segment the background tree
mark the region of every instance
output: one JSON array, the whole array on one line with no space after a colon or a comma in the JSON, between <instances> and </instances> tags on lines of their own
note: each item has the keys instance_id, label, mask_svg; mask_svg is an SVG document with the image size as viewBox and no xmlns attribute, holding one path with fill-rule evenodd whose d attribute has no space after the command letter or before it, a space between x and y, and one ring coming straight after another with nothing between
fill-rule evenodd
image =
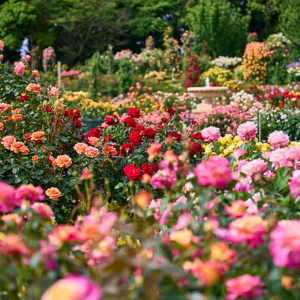
<instances>
[{"instance_id":1,"label":"background tree","mask_svg":"<svg viewBox=\"0 0 300 300\"><path fill-rule=\"evenodd\" d=\"M240 9L236 7L226 0L198 0L195 5L189 5L186 23L190 25L195 35L195 46L198 47L198 51L200 51L203 44L208 44L208 48L214 57L221 55L232 56L239 55L243 52L246 41L250 19L250 15L243 15Z\"/></svg>"}]
</instances>

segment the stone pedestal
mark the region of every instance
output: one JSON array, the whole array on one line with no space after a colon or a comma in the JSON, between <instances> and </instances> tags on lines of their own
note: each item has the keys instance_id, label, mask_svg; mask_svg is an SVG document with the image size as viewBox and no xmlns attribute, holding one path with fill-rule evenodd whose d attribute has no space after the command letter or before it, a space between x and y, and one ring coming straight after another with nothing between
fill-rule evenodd
<instances>
[{"instance_id":1,"label":"stone pedestal","mask_svg":"<svg viewBox=\"0 0 300 300\"><path fill-rule=\"evenodd\" d=\"M201 104L197 104L196 108L192 111L195 113L199 113L211 110L214 107L218 105L215 101L218 98L225 93L229 89L226 87L191 87L186 90L191 94L192 94L197 98L199 98L203 100Z\"/></svg>"}]
</instances>

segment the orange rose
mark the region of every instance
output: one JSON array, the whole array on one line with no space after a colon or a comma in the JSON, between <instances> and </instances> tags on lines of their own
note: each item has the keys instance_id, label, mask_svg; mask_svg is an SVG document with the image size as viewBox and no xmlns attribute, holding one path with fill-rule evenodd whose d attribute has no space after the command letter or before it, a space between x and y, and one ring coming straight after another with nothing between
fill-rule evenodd
<instances>
[{"instance_id":1,"label":"orange rose","mask_svg":"<svg viewBox=\"0 0 300 300\"><path fill-rule=\"evenodd\" d=\"M38 157L39 156L36 155L32 156L32 160L33 162L37 162L38 161Z\"/></svg>"},{"instance_id":2,"label":"orange rose","mask_svg":"<svg viewBox=\"0 0 300 300\"><path fill-rule=\"evenodd\" d=\"M73 148L74 148L74 149L78 154L82 154L86 151L85 150L88 146L87 144L83 143L79 143L75 144Z\"/></svg>"},{"instance_id":3,"label":"orange rose","mask_svg":"<svg viewBox=\"0 0 300 300\"><path fill-rule=\"evenodd\" d=\"M4 130L4 126L3 122L0 122L0 131L3 131Z\"/></svg>"},{"instance_id":4,"label":"orange rose","mask_svg":"<svg viewBox=\"0 0 300 300\"><path fill-rule=\"evenodd\" d=\"M67 168L71 166L72 162L71 158L67 155L61 155L57 157L56 160L57 165L62 168L62 167L66 167Z\"/></svg>"},{"instance_id":5,"label":"orange rose","mask_svg":"<svg viewBox=\"0 0 300 300\"><path fill-rule=\"evenodd\" d=\"M41 91L41 88L38 84L30 83L26 88L27 91L38 93Z\"/></svg>"},{"instance_id":6,"label":"orange rose","mask_svg":"<svg viewBox=\"0 0 300 300\"><path fill-rule=\"evenodd\" d=\"M51 200L57 201L58 199L61 196L61 192L56 188L52 187L48 189L47 189L45 193Z\"/></svg>"},{"instance_id":7,"label":"orange rose","mask_svg":"<svg viewBox=\"0 0 300 300\"><path fill-rule=\"evenodd\" d=\"M12 120L17 121L18 120L22 120L22 114L13 114L12 116Z\"/></svg>"},{"instance_id":8,"label":"orange rose","mask_svg":"<svg viewBox=\"0 0 300 300\"><path fill-rule=\"evenodd\" d=\"M16 138L13 136L5 136L2 140L1 144L2 143L6 149L10 149L12 144L15 142L16 142Z\"/></svg>"},{"instance_id":9,"label":"orange rose","mask_svg":"<svg viewBox=\"0 0 300 300\"><path fill-rule=\"evenodd\" d=\"M116 156L118 152L117 151L115 147L111 145L106 145L102 150L102 154L108 156Z\"/></svg>"},{"instance_id":10,"label":"orange rose","mask_svg":"<svg viewBox=\"0 0 300 300\"><path fill-rule=\"evenodd\" d=\"M89 143L93 146L96 146L98 144L99 140L97 137L89 137L88 139Z\"/></svg>"},{"instance_id":11,"label":"orange rose","mask_svg":"<svg viewBox=\"0 0 300 300\"><path fill-rule=\"evenodd\" d=\"M21 152L21 148L25 145L23 144L25 143L21 142L15 141L17 142L14 142L11 146L10 150L16 153L17 153Z\"/></svg>"},{"instance_id":12,"label":"orange rose","mask_svg":"<svg viewBox=\"0 0 300 300\"><path fill-rule=\"evenodd\" d=\"M31 140L34 141L38 141L44 139L44 133L41 131L36 131L38 132L33 132L31 135Z\"/></svg>"},{"instance_id":13,"label":"orange rose","mask_svg":"<svg viewBox=\"0 0 300 300\"><path fill-rule=\"evenodd\" d=\"M84 153L87 157L94 158L98 156L99 152L99 150L97 148L90 146L86 148Z\"/></svg>"}]
</instances>

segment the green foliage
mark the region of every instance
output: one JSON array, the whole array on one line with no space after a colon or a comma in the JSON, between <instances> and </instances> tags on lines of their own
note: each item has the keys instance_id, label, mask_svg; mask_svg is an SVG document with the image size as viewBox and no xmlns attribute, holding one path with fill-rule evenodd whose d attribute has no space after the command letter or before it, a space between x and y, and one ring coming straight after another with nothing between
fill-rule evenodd
<instances>
[{"instance_id":1,"label":"green foliage","mask_svg":"<svg viewBox=\"0 0 300 300\"><path fill-rule=\"evenodd\" d=\"M300 51L300 31L299 27L300 11L300 1L298 0L284 0L281 7L281 12L279 20L279 26L282 31L287 38L291 40L292 44L291 52L292 52L294 59L298 60L299 59Z\"/></svg>"},{"instance_id":2,"label":"green foliage","mask_svg":"<svg viewBox=\"0 0 300 300\"><path fill-rule=\"evenodd\" d=\"M190 24L195 35L195 46L200 50L202 46L203 42L207 42L209 51L212 53L213 57L217 57L221 55L234 56L241 54L244 48L246 41L250 19L250 15L243 16L240 10L236 8L227 1L221 0L199 0L196 5L189 8L187 17L186 24Z\"/></svg>"},{"instance_id":3,"label":"green foliage","mask_svg":"<svg viewBox=\"0 0 300 300\"><path fill-rule=\"evenodd\" d=\"M127 59L122 59L119 65L118 81L119 85L119 92L122 93L126 93L132 85L133 83L133 68L131 62Z\"/></svg>"}]
</instances>

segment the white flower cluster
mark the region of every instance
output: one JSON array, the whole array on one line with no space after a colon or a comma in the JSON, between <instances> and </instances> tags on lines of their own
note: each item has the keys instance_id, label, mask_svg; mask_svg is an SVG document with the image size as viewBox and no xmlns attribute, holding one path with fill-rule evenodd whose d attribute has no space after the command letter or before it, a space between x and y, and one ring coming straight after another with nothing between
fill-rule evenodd
<instances>
[{"instance_id":1,"label":"white flower cluster","mask_svg":"<svg viewBox=\"0 0 300 300\"><path fill-rule=\"evenodd\" d=\"M251 94L249 94L242 90L242 91L235 93L234 92L230 99L231 100L230 104L233 105L238 105L239 108L246 111L250 111L254 113L258 108L261 108L261 103L256 101L255 97Z\"/></svg>"},{"instance_id":2,"label":"white flower cluster","mask_svg":"<svg viewBox=\"0 0 300 300\"><path fill-rule=\"evenodd\" d=\"M295 76L296 77L300 77L300 65L298 66L294 65L296 66L293 66L287 69L287 72L290 74Z\"/></svg>"},{"instance_id":3,"label":"white flower cluster","mask_svg":"<svg viewBox=\"0 0 300 300\"><path fill-rule=\"evenodd\" d=\"M276 34L270 35L267 40L271 42L281 42L285 44L291 44L291 41L287 38L285 37L283 33L278 33Z\"/></svg>"},{"instance_id":4,"label":"white flower cluster","mask_svg":"<svg viewBox=\"0 0 300 300\"><path fill-rule=\"evenodd\" d=\"M212 65L227 69L236 67L237 66L241 64L242 60L242 58L236 57L231 57L221 56L211 61L211 63Z\"/></svg>"}]
</instances>

